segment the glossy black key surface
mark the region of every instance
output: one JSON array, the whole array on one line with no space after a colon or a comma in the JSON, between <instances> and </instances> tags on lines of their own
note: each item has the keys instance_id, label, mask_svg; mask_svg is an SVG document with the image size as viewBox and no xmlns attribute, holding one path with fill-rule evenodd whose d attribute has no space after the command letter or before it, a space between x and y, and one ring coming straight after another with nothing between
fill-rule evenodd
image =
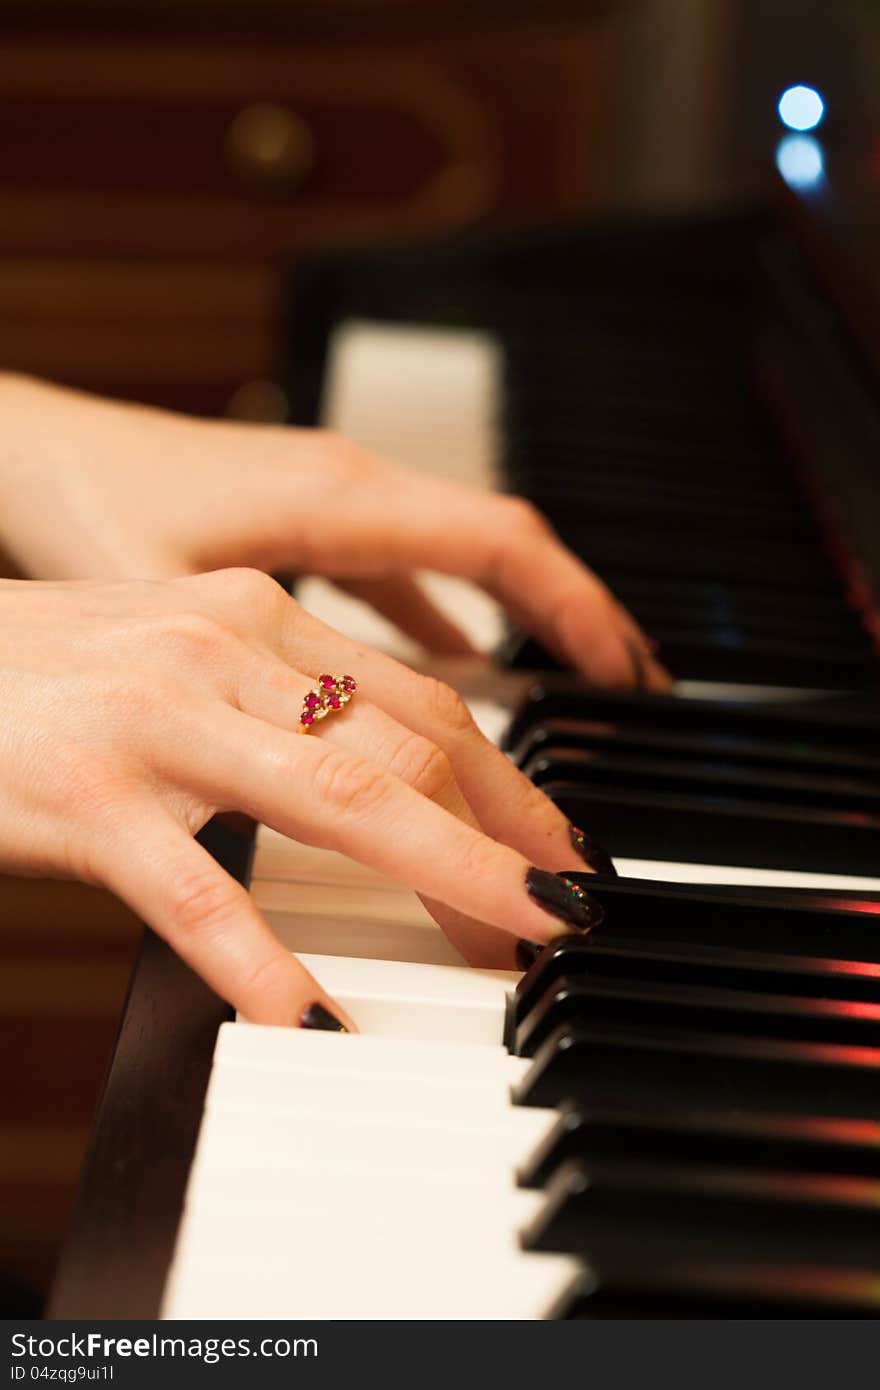
<instances>
[{"instance_id":1,"label":"glossy black key surface","mask_svg":"<svg viewBox=\"0 0 880 1390\"><path fill-rule=\"evenodd\" d=\"M817 1115L874 1121L880 1119L880 1056L875 1049L696 1032L670 1028L630 1029L609 1024L578 1023L561 1027L544 1043L512 1093L515 1104L556 1107L567 1100L588 1105L622 1105L647 1110L704 1107L806 1116Z\"/></svg>"},{"instance_id":2,"label":"glossy black key surface","mask_svg":"<svg viewBox=\"0 0 880 1390\"><path fill-rule=\"evenodd\" d=\"M855 813L880 820L880 776L843 776L834 769L779 766L767 770L682 751L670 758L658 752L637 754L614 748L580 748L562 743L548 743L521 764L524 774L538 786L582 781L592 789L627 790L683 796L747 799L773 806L811 808L830 812Z\"/></svg>"},{"instance_id":3,"label":"glossy black key surface","mask_svg":"<svg viewBox=\"0 0 880 1390\"><path fill-rule=\"evenodd\" d=\"M880 894L778 889L670 883L573 873L566 876L583 887L604 907L605 919L586 936L568 936L548 946L518 985L518 1022L524 996L533 1000L566 972L588 970L590 950L653 948L660 956L687 946L696 969L704 952L706 967L712 967L715 948L739 954L718 956L717 963L724 968L762 969L760 957L782 955L851 963L849 974L870 980L880 965ZM792 959L785 967L798 973L827 969L829 974L847 974L846 967L801 965ZM777 962L767 958L765 969L776 970Z\"/></svg>"},{"instance_id":4,"label":"glossy black key surface","mask_svg":"<svg viewBox=\"0 0 880 1390\"><path fill-rule=\"evenodd\" d=\"M574 935L556 940L544 949L518 983L511 1007L511 1043L518 1027L529 1020L547 994L585 978L604 980L641 981L795 996L806 999L839 1000L857 1008L860 1004L880 1005L880 963L743 949L732 947L618 938L603 925L585 936Z\"/></svg>"},{"instance_id":5,"label":"glossy black key surface","mask_svg":"<svg viewBox=\"0 0 880 1390\"><path fill-rule=\"evenodd\" d=\"M880 1179L880 1123L818 1117L801 1118L743 1112L724 1113L710 1108L658 1113L630 1111L619 1105L603 1109L564 1103L556 1124L518 1168L517 1179L522 1187L542 1188L568 1159L596 1162L635 1160L847 1175Z\"/></svg>"},{"instance_id":6,"label":"glossy black key surface","mask_svg":"<svg viewBox=\"0 0 880 1390\"><path fill-rule=\"evenodd\" d=\"M710 760L739 769L754 769L773 772L792 771L805 776L818 772L842 778L855 778L880 789L880 758L860 753L857 749L834 749L790 741L752 738L745 735L727 734L721 729L714 733L655 730L646 724L630 725L599 720L557 719L533 725L512 754L518 765L526 769L536 757L560 749L605 751L630 757L672 759L677 763Z\"/></svg>"},{"instance_id":7,"label":"glossy black key surface","mask_svg":"<svg viewBox=\"0 0 880 1390\"><path fill-rule=\"evenodd\" d=\"M880 1005L803 997L642 980L637 981L611 980L585 975L578 980L562 982L549 988L514 1032L514 1050L518 1056L534 1056L547 1039L561 1027L582 1022L648 1028L659 1027L762 1038L775 1038L876 1048L880 1045Z\"/></svg>"},{"instance_id":8,"label":"glossy black key surface","mask_svg":"<svg viewBox=\"0 0 880 1390\"><path fill-rule=\"evenodd\" d=\"M654 1163L607 1164L570 1161L557 1171L548 1188L546 1202L520 1236L525 1249L539 1251L565 1251L611 1262L637 1250L646 1262L673 1249L679 1258L798 1261L880 1272L880 1184L869 1179Z\"/></svg>"},{"instance_id":9,"label":"glossy black key surface","mask_svg":"<svg viewBox=\"0 0 880 1390\"><path fill-rule=\"evenodd\" d=\"M675 696L613 695L587 690L576 682L560 679L533 685L513 719L505 741L506 748L516 748L536 725L557 719L606 721L614 725L688 734L698 733L729 738L735 735L832 750L837 749L880 758L880 698L839 696L773 703L691 699L684 700Z\"/></svg>"},{"instance_id":10,"label":"glossy black key surface","mask_svg":"<svg viewBox=\"0 0 880 1390\"><path fill-rule=\"evenodd\" d=\"M877 659L867 639L853 647L830 640L825 644L787 638L772 639L736 632L727 627L718 631L699 634L666 629L635 609L634 616L658 641L666 667L680 679L792 687L850 690L877 683ZM527 639L507 649L507 664L516 670L553 671L562 669L557 658L533 639Z\"/></svg>"},{"instance_id":11,"label":"glossy black key surface","mask_svg":"<svg viewBox=\"0 0 880 1390\"><path fill-rule=\"evenodd\" d=\"M874 876L880 859L880 818L857 811L825 810L813 807L760 801L747 796L679 793L633 788L618 790L589 781L545 780L541 788L571 822L585 826L613 857L665 860L852 875Z\"/></svg>"},{"instance_id":12,"label":"glossy black key surface","mask_svg":"<svg viewBox=\"0 0 880 1390\"><path fill-rule=\"evenodd\" d=\"M880 1315L880 1291L875 1270L854 1270L832 1265L738 1261L695 1257L688 1261L676 1260L674 1250L647 1263L637 1257L601 1265L591 1261L581 1281L573 1286L552 1312L555 1320L577 1320L651 1318L811 1319L874 1318Z\"/></svg>"}]
</instances>

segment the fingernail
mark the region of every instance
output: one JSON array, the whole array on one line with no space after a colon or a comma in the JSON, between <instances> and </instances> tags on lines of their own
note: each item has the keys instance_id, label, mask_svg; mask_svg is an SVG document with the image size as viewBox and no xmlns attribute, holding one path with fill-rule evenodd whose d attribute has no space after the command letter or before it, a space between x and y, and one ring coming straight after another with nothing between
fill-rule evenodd
<instances>
[{"instance_id":1,"label":"fingernail","mask_svg":"<svg viewBox=\"0 0 880 1390\"><path fill-rule=\"evenodd\" d=\"M516 942L515 955L517 968L524 973L528 970L544 949L542 945L525 939Z\"/></svg>"},{"instance_id":2,"label":"fingernail","mask_svg":"<svg viewBox=\"0 0 880 1390\"><path fill-rule=\"evenodd\" d=\"M576 826L569 824L569 837L573 848L583 861L595 872L616 877L617 871L610 856L597 842Z\"/></svg>"},{"instance_id":3,"label":"fingernail","mask_svg":"<svg viewBox=\"0 0 880 1390\"><path fill-rule=\"evenodd\" d=\"M573 880L563 875L554 874L531 866L526 874L525 883L528 894L541 908L578 930L587 931L604 921L605 913L600 903L590 895Z\"/></svg>"},{"instance_id":4,"label":"fingernail","mask_svg":"<svg viewBox=\"0 0 880 1390\"><path fill-rule=\"evenodd\" d=\"M647 673L645 656L639 644L630 635L624 635L623 640L629 655L634 677L635 686L637 690L643 690L647 688Z\"/></svg>"},{"instance_id":5,"label":"fingernail","mask_svg":"<svg viewBox=\"0 0 880 1390\"><path fill-rule=\"evenodd\" d=\"M350 1032L335 1015L320 1003L313 1003L302 1014L300 1018L300 1026L305 1029L332 1031L342 1033Z\"/></svg>"}]
</instances>

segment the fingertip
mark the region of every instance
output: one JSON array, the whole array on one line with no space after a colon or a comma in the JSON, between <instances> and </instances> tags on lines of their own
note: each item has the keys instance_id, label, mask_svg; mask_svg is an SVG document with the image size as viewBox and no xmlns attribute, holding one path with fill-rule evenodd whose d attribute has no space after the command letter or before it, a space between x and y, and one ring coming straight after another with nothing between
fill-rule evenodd
<instances>
[{"instance_id":1,"label":"fingertip","mask_svg":"<svg viewBox=\"0 0 880 1390\"><path fill-rule=\"evenodd\" d=\"M303 1029L344 1033L354 1033L358 1031L352 1019L335 1001L327 999L326 1001L314 1000L301 1011L298 1021L298 1026Z\"/></svg>"}]
</instances>

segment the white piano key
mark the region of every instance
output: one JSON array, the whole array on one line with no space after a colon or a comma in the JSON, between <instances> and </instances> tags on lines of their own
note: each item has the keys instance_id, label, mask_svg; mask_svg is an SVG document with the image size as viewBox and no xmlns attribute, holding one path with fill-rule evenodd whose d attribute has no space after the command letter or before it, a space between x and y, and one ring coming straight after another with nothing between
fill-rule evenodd
<instances>
[{"instance_id":1,"label":"white piano key","mask_svg":"<svg viewBox=\"0 0 880 1390\"><path fill-rule=\"evenodd\" d=\"M242 1183L234 1174L205 1171L187 1197L186 1214L190 1234L198 1236L203 1249L220 1248L226 1243L243 1253L258 1240L266 1262L285 1255L288 1246L310 1237L316 1246L329 1227L345 1230L355 1248L423 1250L429 1236L434 1252L453 1245L474 1258L485 1248L495 1248L530 1222L545 1203L543 1191L516 1188L508 1174L496 1174L494 1179L482 1173L442 1173L395 1170L392 1155L387 1170L358 1169L354 1154L296 1171L292 1177L280 1172L263 1172L258 1182ZM224 1230L216 1227L215 1211L224 1211ZM391 1209L396 1213L393 1224L387 1218Z\"/></svg>"},{"instance_id":2,"label":"white piano key","mask_svg":"<svg viewBox=\"0 0 880 1390\"><path fill-rule=\"evenodd\" d=\"M386 1089L384 1100L370 1107L340 1107L319 1096L302 1097L295 1089L287 1094L287 1107L282 1110L276 1106L254 1107L246 1124L242 1123L240 1107L225 1101L222 1083L206 1112L198 1143L205 1164L225 1168L285 1167L291 1151L304 1143L311 1150L345 1133L359 1155L363 1145L370 1152L401 1143L408 1154L418 1152L421 1146L436 1153L439 1147L466 1156L485 1145L509 1153L508 1169L524 1160L559 1120L556 1110L511 1105L456 1114L440 1108L402 1108L399 1090Z\"/></svg>"},{"instance_id":3,"label":"white piano key","mask_svg":"<svg viewBox=\"0 0 880 1390\"><path fill-rule=\"evenodd\" d=\"M516 1190L504 1174L463 1173L453 1178L422 1169L408 1173L359 1167L353 1154L348 1166L333 1169L325 1162L295 1170L293 1189L303 1200L292 1199L289 1175L282 1173L252 1182L247 1173L204 1173L191 1183L175 1265L166 1298L165 1317L195 1316L194 1307L207 1309L204 1315L217 1316L225 1304L216 1302L220 1289L205 1283L206 1268L225 1268L223 1285L237 1316L254 1316L247 1309L262 1309L262 1316L322 1316L404 1316L456 1317L469 1307L471 1315L489 1316L485 1294L489 1280L500 1295L497 1316L542 1317L579 1269L576 1262L557 1257L525 1254L516 1247L515 1233L540 1206L543 1194ZM265 1297L249 1305L247 1291L256 1278ZM347 1293L337 1297L335 1283L344 1271ZM208 1304L197 1301L207 1287L212 1294ZM339 1246L339 1232L344 1232L344 1250Z\"/></svg>"},{"instance_id":4,"label":"white piano key","mask_svg":"<svg viewBox=\"0 0 880 1390\"><path fill-rule=\"evenodd\" d=\"M279 939L290 949L297 952L441 964L462 965L463 959L413 894L372 892L353 889L325 890L319 885L263 880L251 884L254 901Z\"/></svg>"},{"instance_id":5,"label":"white piano key","mask_svg":"<svg viewBox=\"0 0 880 1390\"><path fill-rule=\"evenodd\" d=\"M435 922L411 890L399 891L396 882L329 885L307 881L256 878L251 885L251 892L263 911L269 913L290 912L294 915L309 915L315 918L344 915L368 925L376 921L398 924L410 928L440 931ZM295 869L296 860L292 859L290 868Z\"/></svg>"},{"instance_id":6,"label":"white piano key","mask_svg":"<svg viewBox=\"0 0 880 1390\"><path fill-rule=\"evenodd\" d=\"M283 1264L265 1265L258 1257L249 1264L230 1262L228 1252L209 1259L187 1252L171 1272L162 1317L173 1319L386 1320L527 1320L547 1318L583 1276L582 1266L571 1256L544 1254L523 1255L513 1240L475 1265L459 1251L458 1256L416 1264L409 1260L390 1289L387 1278L364 1279L361 1269L349 1269L349 1246L336 1227L315 1255L313 1272L303 1257L301 1244ZM474 1277L463 1278L465 1268Z\"/></svg>"},{"instance_id":7,"label":"white piano key","mask_svg":"<svg viewBox=\"0 0 880 1390\"><path fill-rule=\"evenodd\" d=\"M659 861L620 857L614 860L620 876L676 882L764 887L795 888L837 891L880 891L880 878L834 874L791 871L731 865L711 865L672 861Z\"/></svg>"},{"instance_id":8,"label":"white piano key","mask_svg":"<svg viewBox=\"0 0 880 1390\"><path fill-rule=\"evenodd\" d=\"M502 1048L444 1042L411 1040L403 1048L397 1040L363 1034L349 1034L238 1023L221 1024L214 1056L215 1066L251 1066L274 1067L287 1072L310 1071L340 1072L351 1074L459 1077L496 1076L514 1078L523 1061L511 1056Z\"/></svg>"},{"instance_id":9,"label":"white piano key","mask_svg":"<svg viewBox=\"0 0 880 1390\"><path fill-rule=\"evenodd\" d=\"M324 988L345 1008L361 1032L375 1035L502 1046L507 999L520 977L512 972L485 970L464 970L458 967L356 959L301 954L300 959Z\"/></svg>"},{"instance_id":10,"label":"white piano key","mask_svg":"<svg viewBox=\"0 0 880 1390\"><path fill-rule=\"evenodd\" d=\"M406 1112L411 1115L445 1114L449 1117L504 1114L511 1106L509 1091L526 1070L525 1062L507 1078L503 1087L488 1083L482 1074L448 1075L437 1074L406 1078L402 1087L400 1076L321 1070L287 1070L283 1068L235 1066L213 1071L204 1102L205 1111L217 1108L238 1111L242 1124L250 1123L249 1117L255 1110L281 1115L331 1107L356 1115Z\"/></svg>"},{"instance_id":11,"label":"white piano key","mask_svg":"<svg viewBox=\"0 0 880 1390\"><path fill-rule=\"evenodd\" d=\"M318 1203L315 1184L332 1184L335 1195L342 1186L352 1200L371 1202L379 1195L409 1193L413 1203L423 1202L431 1211L430 1222L450 1220L446 1208L455 1208L457 1221L461 1202L476 1202L504 1208L505 1221L525 1223L543 1201L543 1193L510 1187L504 1191L504 1179L512 1170L502 1153L494 1166L476 1157L470 1166L456 1160L454 1154L439 1143L435 1150L425 1150L421 1164L412 1161L413 1153L407 1150L398 1155L390 1135L383 1164L370 1162L368 1149L363 1160L354 1145L355 1131L339 1136L339 1148L320 1141L331 1136L322 1131L315 1136L311 1145L294 1146L286 1156L286 1162L232 1168L205 1160L196 1169L198 1180L193 1202L222 1207L233 1202L241 1219L248 1210L283 1204L293 1185L299 1192L308 1192L312 1216ZM481 1148L473 1141L470 1149L476 1156Z\"/></svg>"},{"instance_id":12,"label":"white piano key","mask_svg":"<svg viewBox=\"0 0 880 1390\"><path fill-rule=\"evenodd\" d=\"M349 887L395 891L402 896L411 896L411 889L338 852L317 848L292 840L267 826L260 825L257 832L252 865L252 881L273 880L285 881L293 878L300 882L335 888Z\"/></svg>"},{"instance_id":13,"label":"white piano key","mask_svg":"<svg viewBox=\"0 0 880 1390\"><path fill-rule=\"evenodd\" d=\"M490 335L471 331L426 329L377 323L353 322L341 326L333 336L322 413L324 423L369 449L406 466L439 477L495 488L498 482L497 443L494 414L500 365L500 348ZM336 628L408 662L418 657L418 647L373 610L320 579L308 578L298 586L297 596L302 605ZM504 621L498 604L474 586L452 576L424 574L419 577L434 601L461 625L478 647L486 651L497 645L504 633ZM408 382L405 393L397 389L402 379Z\"/></svg>"},{"instance_id":14,"label":"white piano key","mask_svg":"<svg viewBox=\"0 0 880 1390\"><path fill-rule=\"evenodd\" d=\"M501 367L499 344L491 335L473 330L445 329L350 320L333 332L322 409L323 422L369 449L380 452L402 464L454 480L489 487L497 485L498 475L495 410ZM402 393L398 387L404 379L408 385Z\"/></svg>"}]
</instances>

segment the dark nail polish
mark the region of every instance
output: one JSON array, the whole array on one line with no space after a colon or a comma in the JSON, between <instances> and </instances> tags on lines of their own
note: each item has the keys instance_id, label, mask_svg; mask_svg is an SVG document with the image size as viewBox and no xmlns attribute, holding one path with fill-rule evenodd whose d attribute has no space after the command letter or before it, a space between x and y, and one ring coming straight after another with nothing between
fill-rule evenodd
<instances>
[{"instance_id":1,"label":"dark nail polish","mask_svg":"<svg viewBox=\"0 0 880 1390\"><path fill-rule=\"evenodd\" d=\"M605 913L600 903L571 878L531 867L526 874L525 883L530 897L543 909L578 930L587 931L604 921Z\"/></svg>"},{"instance_id":2,"label":"dark nail polish","mask_svg":"<svg viewBox=\"0 0 880 1390\"><path fill-rule=\"evenodd\" d=\"M647 673L645 656L639 644L627 634L623 639L629 655L634 677L635 688L640 691L647 689Z\"/></svg>"},{"instance_id":3,"label":"dark nail polish","mask_svg":"<svg viewBox=\"0 0 880 1390\"><path fill-rule=\"evenodd\" d=\"M300 1018L300 1024L301 1028L345 1033L349 1031L334 1014L320 1003L313 1003L303 1013Z\"/></svg>"},{"instance_id":4,"label":"dark nail polish","mask_svg":"<svg viewBox=\"0 0 880 1390\"><path fill-rule=\"evenodd\" d=\"M528 970L541 953L544 948L541 944L522 939L516 942L515 956L517 968L523 972Z\"/></svg>"},{"instance_id":5,"label":"dark nail polish","mask_svg":"<svg viewBox=\"0 0 880 1390\"><path fill-rule=\"evenodd\" d=\"M610 856L600 845L583 831L574 825L569 825L569 838L574 850L590 868L597 873L617 877L617 871Z\"/></svg>"}]
</instances>

